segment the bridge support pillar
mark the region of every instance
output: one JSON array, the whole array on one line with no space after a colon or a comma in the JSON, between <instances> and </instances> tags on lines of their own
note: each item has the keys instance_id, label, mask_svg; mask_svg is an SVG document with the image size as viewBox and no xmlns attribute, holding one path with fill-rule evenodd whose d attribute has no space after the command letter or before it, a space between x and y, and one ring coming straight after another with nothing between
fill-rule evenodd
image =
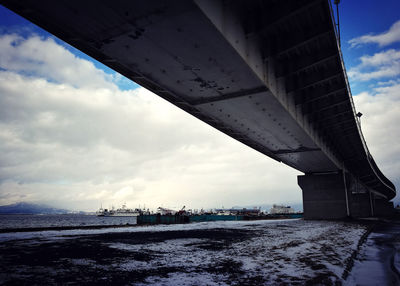
<instances>
[{"instance_id":1,"label":"bridge support pillar","mask_svg":"<svg viewBox=\"0 0 400 286\"><path fill-rule=\"evenodd\" d=\"M374 216L373 195L368 188L363 185L359 180L350 174L346 173L347 183L347 188L349 197L350 207L350 216L354 218L367 217Z\"/></svg>"},{"instance_id":2,"label":"bridge support pillar","mask_svg":"<svg viewBox=\"0 0 400 286\"><path fill-rule=\"evenodd\" d=\"M318 174L298 176L298 183L302 190L303 198L304 219L339 219L347 217L349 212L349 204L346 192L344 176L340 173L335 174Z\"/></svg>"},{"instance_id":3,"label":"bridge support pillar","mask_svg":"<svg viewBox=\"0 0 400 286\"><path fill-rule=\"evenodd\" d=\"M380 198L375 196L374 203L375 212L375 216L389 216L393 215L395 210L394 207L393 202L391 202L384 198Z\"/></svg>"},{"instance_id":4,"label":"bridge support pillar","mask_svg":"<svg viewBox=\"0 0 400 286\"><path fill-rule=\"evenodd\" d=\"M372 203L370 198L370 194L371 193L368 192L364 193L355 193L349 194L350 202L350 213L351 217L357 218L364 217L369 217L374 216L374 211Z\"/></svg>"},{"instance_id":5,"label":"bridge support pillar","mask_svg":"<svg viewBox=\"0 0 400 286\"><path fill-rule=\"evenodd\" d=\"M390 216L394 214L394 208L393 203L384 198L373 193L359 182L356 178L347 173L343 177L343 173L333 173L331 174L310 174L298 176L298 183L302 190L304 215L304 219L340 219L348 217L358 218L362 217L381 216Z\"/></svg>"}]
</instances>

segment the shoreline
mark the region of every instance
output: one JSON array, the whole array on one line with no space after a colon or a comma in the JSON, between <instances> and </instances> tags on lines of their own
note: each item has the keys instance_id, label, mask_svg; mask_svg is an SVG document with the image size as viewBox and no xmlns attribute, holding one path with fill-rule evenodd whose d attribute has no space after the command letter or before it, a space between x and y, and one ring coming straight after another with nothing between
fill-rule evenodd
<instances>
[{"instance_id":1,"label":"shoreline","mask_svg":"<svg viewBox=\"0 0 400 286\"><path fill-rule=\"evenodd\" d=\"M77 226L65 226L45 227L41 227L19 228L8 228L0 229L0 233L9 233L28 232L51 231L75 230L95 229L112 228L122 228L133 227L137 227L140 225L136 224L122 224L120 225L99 225Z\"/></svg>"}]
</instances>

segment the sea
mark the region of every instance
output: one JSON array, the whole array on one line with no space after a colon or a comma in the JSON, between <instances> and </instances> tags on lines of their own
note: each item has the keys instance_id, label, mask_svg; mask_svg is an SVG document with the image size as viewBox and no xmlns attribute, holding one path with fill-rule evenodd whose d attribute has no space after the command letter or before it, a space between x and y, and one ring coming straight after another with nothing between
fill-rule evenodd
<instances>
[{"instance_id":1,"label":"sea","mask_svg":"<svg viewBox=\"0 0 400 286\"><path fill-rule=\"evenodd\" d=\"M6 214L0 214L0 229L29 228L63 227L70 227L101 226L108 226L112 225L119 226L136 224L136 217L99 217L95 215L75 214L48 214L38 215Z\"/></svg>"}]
</instances>

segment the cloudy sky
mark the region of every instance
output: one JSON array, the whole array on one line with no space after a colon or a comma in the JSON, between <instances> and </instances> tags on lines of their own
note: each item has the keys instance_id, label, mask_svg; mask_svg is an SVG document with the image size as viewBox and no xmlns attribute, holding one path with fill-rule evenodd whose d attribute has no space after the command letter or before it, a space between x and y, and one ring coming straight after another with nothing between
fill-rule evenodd
<instances>
[{"instance_id":1,"label":"cloudy sky","mask_svg":"<svg viewBox=\"0 0 400 286\"><path fill-rule=\"evenodd\" d=\"M184 205L193 208L230 207L236 205L256 205L277 203L294 204L301 203L301 191L297 184L297 177L300 173L253 150L219 132L93 60L25 20L0 6L0 205L23 201L44 203L75 210L96 210L99 206L120 205L126 202L130 207L145 206L152 208L160 206L178 208ZM400 11L399 1L387 1L387 5L375 6L377 1L363 1L365 12L350 1L341 1L342 46L357 110L363 113L362 126L369 148L382 171L400 188L400 145L397 140L400 136L400 17L396 11Z\"/></svg>"}]
</instances>

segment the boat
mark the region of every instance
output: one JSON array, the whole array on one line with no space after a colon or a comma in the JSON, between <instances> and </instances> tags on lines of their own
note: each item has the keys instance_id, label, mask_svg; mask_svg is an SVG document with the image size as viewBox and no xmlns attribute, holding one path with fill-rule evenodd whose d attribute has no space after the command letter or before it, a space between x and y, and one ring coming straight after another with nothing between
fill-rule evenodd
<instances>
[{"instance_id":1,"label":"boat","mask_svg":"<svg viewBox=\"0 0 400 286\"><path fill-rule=\"evenodd\" d=\"M139 209L131 209L127 208L125 204L123 204L122 207L115 210L113 206L112 209L104 209L101 207L96 213L97 216L107 216L105 217L112 216L117 217L134 216L138 216L140 215L142 211Z\"/></svg>"}]
</instances>

